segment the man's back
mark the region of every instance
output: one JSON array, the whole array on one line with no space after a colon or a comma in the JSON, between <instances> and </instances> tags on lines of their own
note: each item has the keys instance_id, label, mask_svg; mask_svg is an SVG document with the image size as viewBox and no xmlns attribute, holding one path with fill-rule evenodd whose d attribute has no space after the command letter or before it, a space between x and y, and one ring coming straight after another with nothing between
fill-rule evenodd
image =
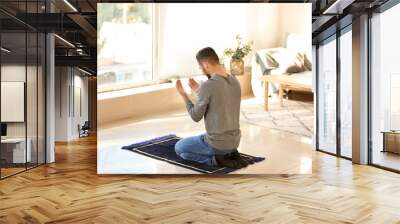
<instances>
[{"instance_id":1,"label":"man's back","mask_svg":"<svg viewBox=\"0 0 400 224\"><path fill-rule=\"evenodd\" d=\"M225 77L220 75L214 75L208 80L202 84L198 92L200 103L207 103L207 107L204 116L205 122L205 126L207 134L205 139L212 147L216 149L216 154L223 154L228 153L235 149L239 146L241 134L239 122L240 114L241 91L239 82L235 76L229 75Z\"/></svg>"}]
</instances>

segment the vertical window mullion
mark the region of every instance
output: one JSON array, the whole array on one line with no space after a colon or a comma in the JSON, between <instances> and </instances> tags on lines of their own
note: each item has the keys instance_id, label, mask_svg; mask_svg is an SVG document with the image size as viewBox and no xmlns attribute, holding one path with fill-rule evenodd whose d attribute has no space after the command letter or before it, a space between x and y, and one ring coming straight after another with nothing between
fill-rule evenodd
<instances>
[{"instance_id":1,"label":"vertical window mullion","mask_svg":"<svg viewBox=\"0 0 400 224\"><path fill-rule=\"evenodd\" d=\"M315 53L316 57L315 61L316 65L315 64L316 82L315 80L316 86L316 98L315 103L316 103L314 116L316 116L316 124L315 131L316 135L315 136L316 140L315 141L316 148L318 151L319 147L319 93L318 95L319 87L319 70L318 72L319 66L319 44L316 45Z\"/></svg>"},{"instance_id":2,"label":"vertical window mullion","mask_svg":"<svg viewBox=\"0 0 400 224\"><path fill-rule=\"evenodd\" d=\"M368 44L368 55L367 53L368 61L367 79L368 87L368 91L367 89L368 94L367 98L368 106L367 105L368 110L367 114L368 124L367 123L368 135L367 139L368 143L367 145L368 151L367 160L367 164L373 164L373 157L372 136L372 62L371 58L372 56L372 13L370 10L368 13L368 30L367 34Z\"/></svg>"},{"instance_id":3,"label":"vertical window mullion","mask_svg":"<svg viewBox=\"0 0 400 224\"><path fill-rule=\"evenodd\" d=\"M27 151L28 147L27 134L28 130L27 128L28 124L27 113L27 88L28 80L27 76L28 70L28 46L28 27L26 23L25 26L25 85L24 92L25 90L24 96L25 100L24 101L24 111L25 131L25 170L27 170ZM27 12L27 1L25 1L25 12ZM27 21L27 13L25 13L25 21Z\"/></svg>"},{"instance_id":4,"label":"vertical window mullion","mask_svg":"<svg viewBox=\"0 0 400 224\"><path fill-rule=\"evenodd\" d=\"M336 33L336 152L337 156L341 157L341 118L340 114L341 110L340 111L341 93L340 87L341 77L341 70L340 59L341 61L340 54L340 39L341 33L339 29L338 29Z\"/></svg>"},{"instance_id":5,"label":"vertical window mullion","mask_svg":"<svg viewBox=\"0 0 400 224\"><path fill-rule=\"evenodd\" d=\"M39 31L40 30L36 31L36 166L40 165L39 164ZM39 1L36 1L36 13L39 13Z\"/></svg>"}]
</instances>

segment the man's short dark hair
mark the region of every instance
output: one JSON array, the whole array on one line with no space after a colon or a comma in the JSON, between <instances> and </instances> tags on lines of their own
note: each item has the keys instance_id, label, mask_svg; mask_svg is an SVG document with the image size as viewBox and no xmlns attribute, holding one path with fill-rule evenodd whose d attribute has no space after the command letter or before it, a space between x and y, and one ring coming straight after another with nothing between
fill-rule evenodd
<instances>
[{"instance_id":1,"label":"man's short dark hair","mask_svg":"<svg viewBox=\"0 0 400 224\"><path fill-rule=\"evenodd\" d=\"M198 61L202 61L205 60L213 64L219 64L219 58L214 49L210 47L207 47L202 49L196 54L196 58Z\"/></svg>"}]
</instances>

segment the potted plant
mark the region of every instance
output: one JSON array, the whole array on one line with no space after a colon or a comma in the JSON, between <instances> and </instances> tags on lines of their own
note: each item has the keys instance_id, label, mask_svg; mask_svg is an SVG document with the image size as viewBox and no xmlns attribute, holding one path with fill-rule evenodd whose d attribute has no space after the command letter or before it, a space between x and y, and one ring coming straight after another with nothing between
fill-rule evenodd
<instances>
[{"instance_id":1,"label":"potted plant","mask_svg":"<svg viewBox=\"0 0 400 224\"><path fill-rule=\"evenodd\" d=\"M240 35L237 35L236 38L237 44L236 48L228 48L224 50L224 56L230 57L231 58L230 65L230 71L232 75L243 75L244 73L244 63L243 58L245 57L251 52L252 48L253 41L251 41L246 44L242 44L242 39Z\"/></svg>"}]
</instances>

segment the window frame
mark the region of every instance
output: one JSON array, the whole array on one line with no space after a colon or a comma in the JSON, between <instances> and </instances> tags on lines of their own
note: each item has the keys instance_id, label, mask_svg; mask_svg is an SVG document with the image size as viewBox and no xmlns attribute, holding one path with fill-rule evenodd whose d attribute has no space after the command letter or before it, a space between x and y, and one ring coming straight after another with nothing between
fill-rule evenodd
<instances>
[{"instance_id":1,"label":"window frame","mask_svg":"<svg viewBox=\"0 0 400 224\"><path fill-rule=\"evenodd\" d=\"M367 154L368 158L367 164L374 167L396 173L400 173L400 170L381 164L374 162L374 151L373 130L373 109L372 111L373 105L373 95L374 91L372 83L373 79L372 80L374 70L373 69L373 36L372 31L373 33L374 28L372 24L372 21L377 14L381 14L395 6L400 4L397 0L389 0L373 10L368 12L368 29L367 33L368 43L368 110L367 114L368 118L368 150Z\"/></svg>"},{"instance_id":2,"label":"window frame","mask_svg":"<svg viewBox=\"0 0 400 224\"><path fill-rule=\"evenodd\" d=\"M317 116L316 123L317 127L316 128L316 151L322 152L331 155L348 160L352 161L352 158L343 155L341 147L341 121L340 114L341 110L340 109L341 99L340 92L341 94L340 86L341 78L340 80L341 74L341 67L340 62L341 58L340 51L340 46L341 36L348 32L352 32L352 22L339 29L334 33L328 36L323 39L318 41L318 43L314 44L316 47L316 76L317 80L316 82L317 88L317 92L319 88L318 78L319 80L319 60L320 56L318 50L320 46L332 41L336 41L336 62L335 60L336 66L336 152L331 152L327 150L320 147L319 137L320 137L319 130L318 126L320 122L319 118ZM320 113L318 105L320 104L320 100L318 94L316 94L317 98L316 99L316 114Z\"/></svg>"},{"instance_id":3,"label":"window frame","mask_svg":"<svg viewBox=\"0 0 400 224\"><path fill-rule=\"evenodd\" d=\"M140 3L143 4L151 4L151 18L152 40L152 54L151 65L152 63L151 70L152 68L151 75L151 80L147 80L139 82L129 83L112 84L108 86L102 87L98 87L97 93L102 93L122 90L134 88L138 88L147 86L152 85L161 84L171 82L165 79L160 79L158 64L159 54L158 50L159 42L159 30L160 18L159 14L160 10L160 5L155 3Z\"/></svg>"}]
</instances>

